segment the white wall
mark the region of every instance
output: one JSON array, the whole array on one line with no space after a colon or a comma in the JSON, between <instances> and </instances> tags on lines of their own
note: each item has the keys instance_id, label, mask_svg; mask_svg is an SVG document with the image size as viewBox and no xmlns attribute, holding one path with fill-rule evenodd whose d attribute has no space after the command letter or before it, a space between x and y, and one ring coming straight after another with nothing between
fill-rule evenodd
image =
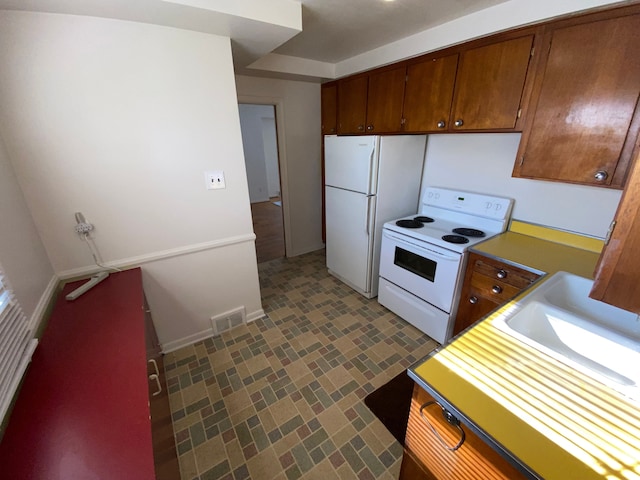
<instances>
[{"instance_id":1,"label":"white wall","mask_svg":"<svg viewBox=\"0 0 640 480\"><path fill-rule=\"evenodd\" d=\"M278 158L277 143L277 133L275 121L273 114L273 108L271 108L272 117L262 117L262 134L264 149L264 153L269 197L275 197L280 195L280 182Z\"/></svg>"},{"instance_id":2,"label":"white wall","mask_svg":"<svg viewBox=\"0 0 640 480\"><path fill-rule=\"evenodd\" d=\"M45 305L58 282L54 272L16 179L15 175L2 141L0 136L0 263L25 314L34 323L40 322Z\"/></svg>"},{"instance_id":3,"label":"white wall","mask_svg":"<svg viewBox=\"0 0 640 480\"><path fill-rule=\"evenodd\" d=\"M89 251L73 231L75 211L80 211L96 226L95 240L105 262L115 265L143 265L147 292L161 343L178 345L182 339L209 333L209 317L244 305L250 318L262 315L249 202L229 38L132 22L78 16L0 11L0 126L16 175L55 271L65 277L94 269ZM206 191L203 171L224 170L227 189ZM193 298L200 298L197 310L189 305ZM184 312L187 317L175 318L175 312Z\"/></svg>"},{"instance_id":4,"label":"white wall","mask_svg":"<svg viewBox=\"0 0 640 480\"><path fill-rule=\"evenodd\" d=\"M287 256L295 256L322 248L321 232L322 226L321 211L322 197L320 121L320 85L313 83L243 76L236 76L236 83L239 101L243 103L263 103L276 105L276 117L280 155L280 165Z\"/></svg>"},{"instance_id":5,"label":"white wall","mask_svg":"<svg viewBox=\"0 0 640 480\"><path fill-rule=\"evenodd\" d=\"M251 203L269 201L269 188L268 173L265 153L264 130L263 118L274 118L274 107L265 105L254 105L240 104L239 108L244 154L248 180L249 194ZM275 131L271 133L275 136Z\"/></svg>"},{"instance_id":6,"label":"white wall","mask_svg":"<svg viewBox=\"0 0 640 480\"><path fill-rule=\"evenodd\" d=\"M471 134L429 135L423 179L423 185L456 188L514 198L515 202L512 218L596 237L603 238L615 213L622 191L602 188L517 178L511 176L520 138L520 133L506 134Z\"/></svg>"}]
</instances>

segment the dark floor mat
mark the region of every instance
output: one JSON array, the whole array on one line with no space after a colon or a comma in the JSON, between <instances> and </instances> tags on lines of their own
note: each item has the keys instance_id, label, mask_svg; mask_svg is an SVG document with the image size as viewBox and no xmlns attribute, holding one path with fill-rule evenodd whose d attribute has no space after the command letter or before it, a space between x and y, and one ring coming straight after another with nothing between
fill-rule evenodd
<instances>
[{"instance_id":1,"label":"dark floor mat","mask_svg":"<svg viewBox=\"0 0 640 480\"><path fill-rule=\"evenodd\" d=\"M414 383L412 379L408 376L405 370L387 383L376 390L367 396L364 401L367 406L385 426L401 445L404 445L405 435Z\"/></svg>"}]
</instances>

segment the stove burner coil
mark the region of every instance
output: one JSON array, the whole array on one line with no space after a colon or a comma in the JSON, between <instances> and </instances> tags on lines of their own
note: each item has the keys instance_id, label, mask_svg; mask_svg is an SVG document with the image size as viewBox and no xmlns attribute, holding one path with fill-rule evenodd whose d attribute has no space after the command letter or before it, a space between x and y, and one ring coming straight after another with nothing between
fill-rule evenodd
<instances>
[{"instance_id":1,"label":"stove burner coil","mask_svg":"<svg viewBox=\"0 0 640 480\"><path fill-rule=\"evenodd\" d=\"M418 217L414 217L414 220L424 223L430 223L434 222L434 219L430 217L426 216L416 216Z\"/></svg>"},{"instance_id":2,"label":"stove burner coil","mask_svg":"<svg viewBox=\"0 0 640 480\"><path fill-rule=\"evenodd\" d=\"M396 225L400 227L409 228L421 228L424 224L420 221L419 221L412 219L402 219L404 220L400 220L396 221Z\"/></svg>"},{"instance_id":3,"label":"stove burner coil","mask_svg":"<svg viewBox=\"0 0 640 480\"><path fill-rule=\"evenodd\" d=\"M451 231L456 234L461 235L468 237L483 237L486 235L483 231L471 228L455 228Z\"/></svg>"},{"instance_id":4,"label":"stove burner coil","mask_svg":"<svg viewBox=\"0 0 640 480\"><path fill-rule=\"evenodd\" d=\"M450 243L459 244L464 244L469 242L469 239L461 235L445 235L440 238L445 241Z\"/></svg>"}]
</instances>

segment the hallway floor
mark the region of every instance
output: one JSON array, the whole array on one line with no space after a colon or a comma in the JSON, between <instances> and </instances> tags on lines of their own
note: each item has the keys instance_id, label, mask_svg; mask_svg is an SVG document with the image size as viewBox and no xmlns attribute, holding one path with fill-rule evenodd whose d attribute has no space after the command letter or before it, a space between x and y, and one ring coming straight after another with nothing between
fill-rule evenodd
<instances>
[{"instance_id":1,"label":"hallway floor","mask_svg":"<svg viewBox=\"0 0 640 480\"><path fill-rule=\"evenodd\" d=\"M165 363L182 479L234 479L397 479L403 448L363 403L366 396L435 348L437 343L372 300L368 300L327 274L324 250L293 258L273 260L259 265L262 302L267 317L166 355Z\"/></svg>"}]
</instances>

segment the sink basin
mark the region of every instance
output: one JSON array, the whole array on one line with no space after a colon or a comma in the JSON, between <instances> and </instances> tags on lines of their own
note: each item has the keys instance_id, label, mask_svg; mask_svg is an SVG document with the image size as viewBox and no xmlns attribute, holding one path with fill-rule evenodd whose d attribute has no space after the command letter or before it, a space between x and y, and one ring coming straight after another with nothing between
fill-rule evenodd
<instances>
[{"instance_id":1,"label":"sink basin","mask_svg":"<svg viewBox=\"0 0 640 480\"><path fill-rule=\"evenodd\" d=\"M493 323L499 329L538 350L576 369L634 399L640 400L640 325L638 315L592 299L588 297L593 281L565 272L558 272L520 300L512 313L496 318Z\"/></svg>"}]
</instances>

